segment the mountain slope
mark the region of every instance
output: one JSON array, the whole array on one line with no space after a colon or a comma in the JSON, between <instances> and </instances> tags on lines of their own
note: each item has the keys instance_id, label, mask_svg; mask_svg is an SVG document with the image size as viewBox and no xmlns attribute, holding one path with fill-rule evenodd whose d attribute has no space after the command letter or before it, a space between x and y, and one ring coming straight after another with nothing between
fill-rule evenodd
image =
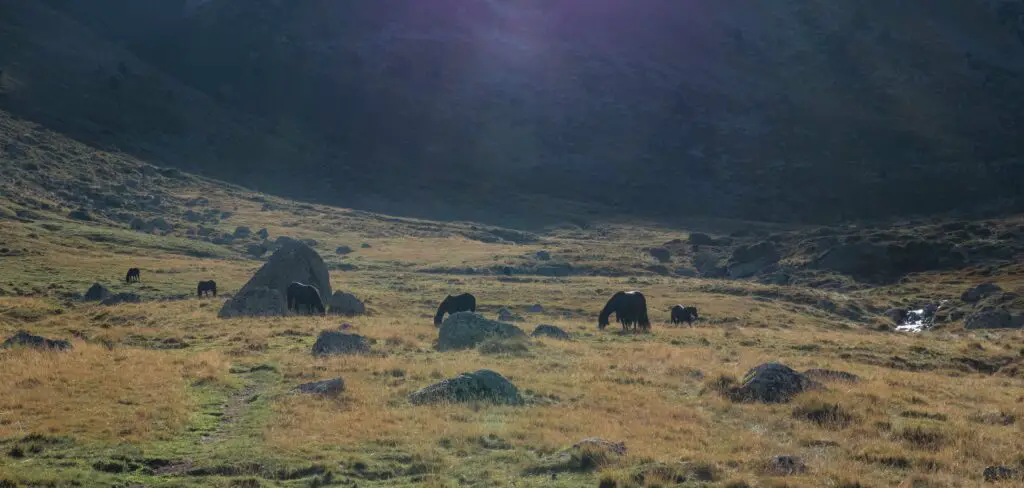
<instances>
[{"instance_id":1,"label":"mountain slope","mask_svg":"<svg viewBox=\"0 0 1024 488\"><path fill-rule=\"evenodd\" d=\"M705 214L776 220L828 220L945 211L1019 208L1024 169L1019 158L1024 96L1024 46L1018 1L829 3L809 0L791 0L761 4L738 1L456 1L300 2L222 0L181 2L49 0L51 5L125 47L169 76L199 90L233 113L273 122L284 136L323 141L317 148L330 155L318 170L325 178L343 181L362 178L353 191L397 195L455 185L495 185L494 191L538 192L613 204L624 210L654 215Z\"/></svg>"}]
</instances>

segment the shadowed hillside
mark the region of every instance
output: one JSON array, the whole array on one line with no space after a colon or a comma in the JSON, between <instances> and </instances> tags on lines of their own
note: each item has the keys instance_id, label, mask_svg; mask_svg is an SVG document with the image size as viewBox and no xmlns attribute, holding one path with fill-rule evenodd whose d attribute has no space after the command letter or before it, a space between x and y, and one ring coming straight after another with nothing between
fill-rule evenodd
<instances>
[{"instance_id":1,"label":"shadowed hillside","mask_svg":"<svg viewBox=\"0 0 1024 488\"><path fill-rule=\"evenodd\" d=\"M540 193L610 204L647 215L699 214L778 220L832 220L954 210L991 212L1020 207L1024 54L1020 1L860 2L840 5L812 0L791 0L761 4L738 1L456 1L263 1L48 0L57 13L24 15L47 8L6 1L7 30L17 41L0 60L25 87L2 103L19 115L73 127L86 118L93 126L78 133L127 149L148 150L173 165L195 168L274 191L326 201L370 193L368 203L419 194L420 200L454 198L446 187L474 188L457 206L471 206L485 196ZM118 61L91 62L72 72L54 45L83 46L124 56L130 74L118 73ZM132 116L141 104L110 111L112 78L123 92L138 91L135 72L151 70L160 81L138 97L150 110ZM43 81L55 78L72 87L68 93ZM298 170L281 175L282 160ZM26 46L41 47L28 62ZM40 111L57 102L60 114ZM39 41L49 29L62 35Z\"/></svg>"}]
</instances>

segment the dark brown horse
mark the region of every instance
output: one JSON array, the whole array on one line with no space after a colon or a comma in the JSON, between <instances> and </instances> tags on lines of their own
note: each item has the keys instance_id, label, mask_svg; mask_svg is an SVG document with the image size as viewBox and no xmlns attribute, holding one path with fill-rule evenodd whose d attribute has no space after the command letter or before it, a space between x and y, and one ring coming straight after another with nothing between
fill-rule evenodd
<instances>
[{"instance_id":1,"label":"dark brown horse","mask_svg":"<svg viewBox=\"0 0 1024 488\"><path fill-rule=\"evenodd\" d=\"M318 288L313 285L309 285L297 282L293 282L286 289L287 306L289 310L293 310L297 313L301 313L304 306L310 315L316 312L322 315L327 312Z\"/></svg>"},{"instance_id":2,"label":"dark brown horse","mask_svg":"<svg viewBox=\"0 0 1024 488\"><path fill-rule=\"evenodd\" d=\"M599 329L603 330L609 323L611 313L616 313L617 320L622 326L624 332L629 331L631 327L635 330L650 331L650 321L648 317L646 300L643 294L637 291L624 292L620 291L613 295L599 315Z\"/></svg>"},{"instance_id":3,"label":"dark brown horse","mask_svg":"<svg viewBox=\"0 0 1024 488\"><path fill-rule=\"evenodd\" d=\"M671 310L671 324L680 324L685 322L689 325L693 325L691 323L699 318L697 308L692 306L686 307L682 305L674 305Z\"/></svg>"},{"instance_id":4,"label":"dark brown horse","mask_svg":"<svg viewBox=\"0 0 1024 488\"><path fill-rule=\"evenodd\" d=\"M141 279L141 272L139 268L130 268L127 273L125 279L126 283L139 282Z\"/></svg>"},{"instance_id":5,"label":"dark brown horse","mask_svg":"<svg viewBox=\"0 0 1024 488\"><path fill-rule=\"evenodd\" d=\"M202 281L198 282L197 289L197 296L201 299L204 295L208 295L212 294L213 298L217 296L217 286L215 280L209 280L207 281Z\"/></svg>"},{"instance_id":6,"label":"dark brown horse","mask_svg":"<svg viewBox=\"0 0 1024 488\"><path fill-rule=\"evenodd\" d=\"M434 326L440 326L445 314L452 314L465 311L476 312L476 298L471 294L465 293L460 295L454 296L449 295L442 301L437 310L434 320Z\"/></svg>"}]
</instances>

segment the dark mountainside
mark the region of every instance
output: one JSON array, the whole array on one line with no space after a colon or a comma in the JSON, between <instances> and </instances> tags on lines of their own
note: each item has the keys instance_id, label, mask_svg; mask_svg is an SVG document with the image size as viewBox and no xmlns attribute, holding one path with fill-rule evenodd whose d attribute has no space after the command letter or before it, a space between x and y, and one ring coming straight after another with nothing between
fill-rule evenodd
<instances>
[{"instance_id":1,"label":"dark mountainside","mask_svg":"<svg viewBox=\"0 0 1024 488\"><path fill-rule=\"evenodd\" d=\"M654 216L702 215L771 220L832 221L951 211L988 213L1022 209L1024 102L1024 2L1017 0L893 1L585 0L446 0L306 1L254 0L0 0L0 108L92 143L277 193L334 203L435 198L466 205L514 194L541 194L616 205L620 210Z\"/></svg>"}]
</instances>

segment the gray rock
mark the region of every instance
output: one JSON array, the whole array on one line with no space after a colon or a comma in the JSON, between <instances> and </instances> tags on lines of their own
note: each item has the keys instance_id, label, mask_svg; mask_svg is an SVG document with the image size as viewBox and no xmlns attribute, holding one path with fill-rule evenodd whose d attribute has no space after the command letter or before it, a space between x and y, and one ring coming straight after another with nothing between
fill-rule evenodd
<instances>
[{"instance_id":1,"label":"gray rock","mask_svg":"<svg viewBox=\"0 0 1024 488\"><path fill-rule=\"evenodd\" d=\"M509 338L525 338L526 334L520 329L510 324L486 319L483 315L471 312L461 312L447 316L442 325L439 332L437 350L444 351L474 348L490 337Z\"/></svg>"},{"instance_id":2,"label":"gray rock","mask_svg":"<svg viewBox=\"0 0 1024 488\"><path fill-rule=\"evenodd\" d=\"M312 247L316 247L318 245L318 241L314 239L306 238L305 239L301 239L301 241L300 242L312 248Z\"/></svg>"},{"instance_id":3,"label":"gray rock","mask_svg":"<svg viewBox=\"0 0 1024 488\"><path fill-rule=\"evenodd\" d=\"M19 331L13 336L4 341L0 347L1 348L24 347L49 350L57 350L61 351L71 349L72 345L69 341L61 340L53 340L38 336L32 335L25 331Z\"/></svg>"},{"instance_id":4,"label":"gray rock","mask_svg":"<svg viewBox=\"0 0 1024 488\"><path fill-rule=\"evenodd\" d=\"M234 238L244 239L249 237L252 233L250 228L246 226L237 226L233 233Z\"/></svg>"},{"instance_id":5,"label":"gray rock","mask_svg":"<svg viewBox=\"0 0 1024 488\"><path fill-rule=\"evenodd\" d=\"M885 312L885 315L896 325L900 325L904 324L909 314L909 310L902 308L893 308Z\"/></svg>"},{"instance_id":6,"label":"gray rock","mask_svg":"<svg viewBox=\"0 0 1024 488\"><path fill-rule=\"evenodd\" d=\"M551 255L549 251L545 250L539 250L541 251L537 251L535 255L537 260L543 261L547 261L551 260Z\"/></svg>"},{"instance_id":7,"label":"gray rock","mask_svg":"<svg viewBox=\"0 0 1024 488\"><path fill-rule=\"evenodd\" d=\"M994 294L1002 291L1001 287L993 283L987 282L988 283L983 283L969 289L961 295L961 300L968 303L976 303Z\"/></svg>"},{"instance_id":8,"label":"gray rock","mask_svg":"<svg viewBox=\"0 0 1024 488\"><path fill-rule=\"evenodd\" d=\"M220 317L231 317L245 314L245 310L251 310L258 315L265 315L279 311L284 316L287 307L284 299L287 287L295 281L316 286L324 298L332 294L328 269L321 257L312 249L304 244L292 241L287 243L275 252L264 265L241 289L236 296L226 302L220 313ZM247 293L256 289L269 289L277 293ZM275 300L280 303L259 303L252 301L258 298L262 300ZM233 303L238 300L245 300L245 303Z\"/></svg>"},{"instance_id":9,"label":"gray rock","mask_svg":"<svg viewBox=\"0 0 1024 488\"><path fill-rule=\"evenodd\" d=\"M372 246L368 243L365 242L361 244L361 248L366 249L372 248L370 247Z\"/></svg>"},{"instance_id":10,"label":"gray rock","mask_svg":"<svg viewBox=\"0 0 1024 488\"><path fill-rule=\"evenodd\" d=\"M184 219L189 222L197 223L203 221L203 215L192 210L187 210L184 215Z\"/></svg>"},{"instance_id":11,"label":"gray rock","mask_svg":"<svg viewBox=\"0 0 1024 488\"><path fill-rule=\"evenodd\" d=\"M269 233L267 229L266 228L262 228L258 231L257 232L257 236L261 239L265 240L269 238Z\"/></svg>"},{"instance_id":12,"label":"gray rock","mask_svg":"<svg viewBox=\"0 0 1024 488\"><path fill-rule=\"evenodd\" d=\"M147 229L156 229L164 231L168 231L173 229L173 227L167 220L162 217L157 217L147 222Z\"/></svg>"},{"instance_id":13,"label":"gray rock","mask_svg":"<svg viewBox=\"0 0 1024 488\"><path fill-rule=\"evenodd\" d=\"M359 354L364 354L370 352L370 346L365 337L357 334L351 334L334 331L322 331L318 337L312 349L312 355L317 356Z\"/></svg>"},{"instance_id":14,"label":"gray rock","mask_svg":"<svg viewBox=\"0 0 1024 488\"><path fill-rule=\"evenodd\" d=\"M351 316L364 314L366 311L365 304L352 294L341 291L337 291L328 299L329 313L333 314Z\"/></svg>"},{"instance_id":15,"label":"gray rock","mask_svg":"<svg viewBox=\"0 0 1024 488\"><path fill-rule=\"evenodd\" d=\"M248 255L258 258L263 256L268 250L262 243L251 243L246 245L246 251Z\"/></svg>"},{"instance_id":16,"label":"gray rock","mask_svg":"<svg viewBox=\"0 0 1024 488\"><path fill-rule=\"evenodd\" d=\"M679 276L688 277L694 278L699 276L699 272L696 269L687 267L679 267L674 270L674 273Z\"/></svg>"},{"instance_id":17,"label":"gray rock","mask_svg":"<svg viewBox=\"0 0 1024 488\"><path fill-rule=\"evenodd\" d=\"M110 296L110 291L102 285L98 283L94 283L87 291L84 296L83 299L87 301L102 301Z\"/></svg>"},{"instance_id":18,"label":"gray rock","mask_svg":"<svg viewBox=\"0 0 1024 488\"><path fill-rule=\"evenodd\" d=\"M563 340L570 340L570 335L562 329L552 325L542 324L537 326L531 335L534 337L539 337L543 336Z\"/></svg>"},{"instance_id":19,"label":"gray rock","mask_svg":"<svg viewBox=\"0 0 1024 488\"><path fill-rule=\"evenodd\" d=\"M655 248L650 248L646 251L659 262L664 263L670 262L672 254L669 250L663 247L659 247Z\"/></svg>"},{"instance_id":20,"label":"gray rock","mask_svg":"<svg viewBox=\"0 0 1024 488\"><path fill-rule=\"evenodd\" d=\"M345 245L341 245L343 246L338 246L334 252L338 255L346 255L351 253L355 251L351 248L352 247Z\"/></svg>"},{"instance_id":21,"label":"gray rock","mask_svg":"<svg viewBox=\"0 0 1024 488\"><path fill-rule=\"evenodd\" d=\"M68 217L75 220L88 221L92 221L93 217L87 209L83 208L80 208L69 212Z\"/></svg>"},{"instance_id":22,"label":"gray rock","mask_svg":"<svg viewBox=\"0 0 1024 488\"><path fill-rule=\"evenodd\" d=\"M718 278L726 276L727 272L727 268L720 256L712 252L706 251L702 251L693 257L693 266L697 269L701 276L709 278Z\"/></svg>"},{"instance_id":23,"label":"gray rock","mask_svg":"<svg viewBox=\"0 0 1024 488\"><path fill-rule=\"evenodd\" d=\"M241 316L258 317L283 316L287 313L286 305L283 293L277 289L273 289L265 287L255 287L246 289L236 294L228 300L217 315L222 318L243 317Z\"/></svg>"},{"instance_id":24,"label":"gray rock","mask_svg":"<svg viewBox=\"0 0 1024 488\"><path fill-rule=\"evenodd\" d=\"M302 384L296 387L296 391L303 393L318 394L328 396L336 396L345 391L345 385L343 379L339 377L332 379Z\"/></svg>"},{"instance_id":25,"label":"gray rock","mask_svg":"<svg viewBox=\"0 0 1024 488\"><path fill-rule=\"evenodd\" d=\"M529 312L532 313L543 313L545 309L542 305L538 304L535 304L530 307Z\"/></svg>"},{"instance_id":26,"label":"gray rock","mask_svg":"<svg viewBox=\"0 0 1024 488\"><path fill-rule=\"evenodd\" d=\"M806 376L780 363L765 363L750 370L743 379L740 386L730 389L727 393L728 398L734 401L740 402L787 403L797 394L819 386Z\"/></svg>"},{"instance_id":27,"label":"gray rock","mask_svg":"<svg viewBox=\"0 0 1024 488\"><path fill-rule=\"evenodd\" d=\"M118 294L111 295L99 302L102 305L109 306L127 303L141 303L141 298L138 294L132 293L116 293Z\"/></svg>"},{"instance_id":28,"label":"gray rock","mask_svg":"<svg viewBox=\"0 0 1024 488\"><path fill-rule=\"evenodd\" d=\"M524 402L515 385L501 375L491 370L482 369L471 373L464 373L456 377L447 379L410 394L409 399L412 404L417 405L444 403L455 403L480 401L508 405L520 405Z\"/></svg>"},{"instance_id":29,"label":"gray rock","mask_svg":"<svg viewBox=\"0 0 1024 488\"><path fill-rule=\"evenodd\" d=\"M690 234L688 240L691 245L698 246L709 246L714 244L714 241L708 234L696 232Z\"/></svg>"},{"instance_id":30,"label":"gray rock","mask_svg":"<svg viewBox=\"0 0 1024 488\"><path fill-rule=\"evenodd\" d=\"M146 231L148 224L145 220L139 217L132 217L129 222L129 226L132 230L141 231Z\"/></svg>"},{"instance_id":31,"label":"gray rock","mask_svg":"<svg viewBox=\"0 0 1024 488\"><path fill-rule=\"evenodd\" d=\"M205 206L209 204L209 200L203 197L196 197L185 202L185 206L190 207L201 206Z\"/></svg>"},{"instance_id":32,"label":"gray rock","mask_svg":"<svg viewBox=\"0 0 1024 488\"><path fill-rule=\"evenodd\" d=\"M777 476L786 476L802 474L806 471L806 465L800 457L784 455L782 456L775 456L769 460L765 470L767 474Z\"/></svg>"},{"instance_id":33,"label":"gray rock","mask_svg":"<svg viewBox=\"0 0 1024 488\"><path fill-rule=\"evenodd\" d=\"M1015 328L1014 319L1012 315L1004 309L986 309L971 314L966 317L964 324L965 329L990 329Z\"/></svg>"}]
</instances>

